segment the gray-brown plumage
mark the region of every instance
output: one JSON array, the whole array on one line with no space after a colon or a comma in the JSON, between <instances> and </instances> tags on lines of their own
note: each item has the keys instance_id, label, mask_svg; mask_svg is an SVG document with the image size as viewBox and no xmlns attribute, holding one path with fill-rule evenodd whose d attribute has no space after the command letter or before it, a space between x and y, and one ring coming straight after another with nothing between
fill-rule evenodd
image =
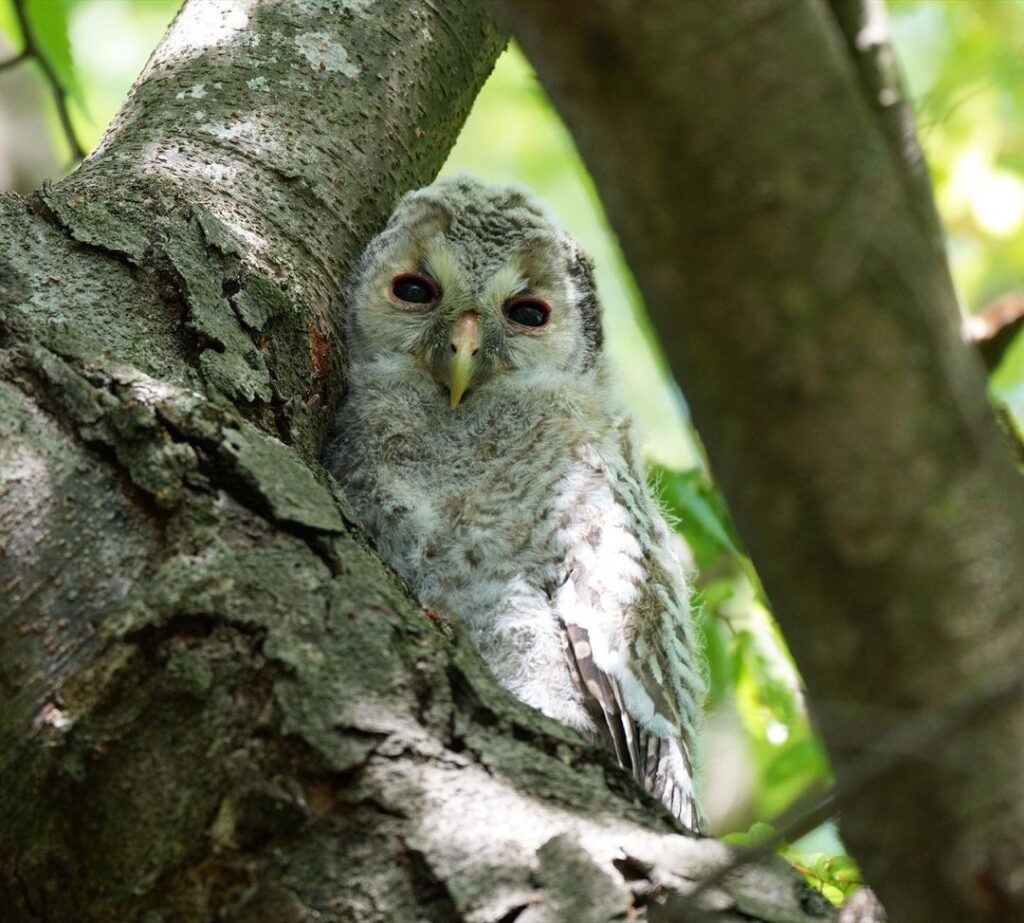
<instances>
[{"instance_id":1,"label":"gray-brown plumage","mask_svg":"<svg viewBox=\"0 0 1024 923\"><path fill-rule=\"evenodd\" d=\"M386 560L416 588L425 604L462 617L482 655L500 682L525 702L585 733L604 740L620 761L692 830L704 827L693 787L693 759L703 686L686 579L689 556L657 508L632 452L627 420L614 396L603 356L601 320L589 262L574 242L527 192L459 177L404 196L384 231L370 244L353 279L344 326L351 382L328 451L328 464L348 493Z\"/></svg>"}]
</instances>

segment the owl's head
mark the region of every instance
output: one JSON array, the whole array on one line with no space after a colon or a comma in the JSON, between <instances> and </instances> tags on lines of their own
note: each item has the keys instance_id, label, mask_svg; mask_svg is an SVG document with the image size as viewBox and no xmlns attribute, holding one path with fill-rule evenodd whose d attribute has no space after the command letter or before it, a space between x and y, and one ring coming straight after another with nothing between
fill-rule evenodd
<instances>
[{"instance_id":1,"label":"owl's head","mask_svg":"<svg viewBox=\"0 0 1024 923\"><path fill-rule=\"evenodd\" d=\"M589 261L576 244L534 197L521 188L491 185L460 175L403 196L383 232L371 242L353 279L345 327L350 363L388 363L433 382L440 398L455 407L474 393L528 377L541 380L539 373L583 373L593 365L601 350L601 324Z\"/></svg>"}]
</instances>

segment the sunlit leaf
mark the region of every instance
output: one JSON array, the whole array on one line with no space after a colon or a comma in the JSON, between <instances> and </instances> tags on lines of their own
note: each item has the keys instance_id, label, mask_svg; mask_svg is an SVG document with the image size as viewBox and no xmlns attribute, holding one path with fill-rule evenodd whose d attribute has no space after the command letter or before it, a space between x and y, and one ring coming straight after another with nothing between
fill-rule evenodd
<instances>
[{"instance_id":1,"label":"sunlit leaf","mask_svg":"<svg viewBox=\"0 0 1024 923\"><path fill-rule=\"evenodd\" d=\"M862 884L862 876L856 861L850 856L841 854L805 853L790 849L784 849L780 852L794 867L803 874L811 885L817 888L834 904L842 904L847 897Z\"/></svg>"},{"instance_id":2,"label":"sunlit leaf","mask_svg":"<svg viewBox=\"0 0 1024 923\"><path fill-rule=\"evenodd\" d=\"M674 471L657 465L650 474L664 508L679 522L677 526L687 539L700 565L705 566L719 553L724 551L738 558L743 555L733 534L721 499L704 472L697 468L684 471Z\"/></svg>"},{"instance_id":3,"label":"sunlit leaf","mask_svg":"<svg viewBox=\"0 0 1024 923\"><path fill-rule=\"evenodd\" d=\"M21 31L18 26L17 18L14 9L13 0L0 0L0 33L16 54L23 46Z\"/></svg>"},{"instance_id":4,"label":"sunlit leaf","mask_svg":"<svg viewBox=\"0 0 1024 923\"><path fill-rule=\"evenodd\" d=\"M795 796L803 793L829 778L829 769L826 757L820 742L815 737L808 735L778 746L774 753L774 758L767 761L763 773L764 783L777 789L790 788Z\"/></svg>"},{"instance_id":5,"label":"sunlit leaf","mask_svg":"<svg viewBox=\"0 0 1024 923\"><path fill-rule=\"evenodd\" d=\"M24 0L24 11L36 45L51 67L61 87L68 96L81 106L84 106L84 95L75 69L68 37L67 4L64 0Z\"/></svg>"},{"instance_id":6,"label":"sunlit leaf","mask_svg":"<svg viewBox=\"0 0 1024 923\"><path fill-rule=\"evenodd\" d=\"M708 695L707 708L714 708L723 702L732 687L732 659L730 655L730 634L726 625L708 614L708 610L704 609L698 623L701 635L708 676Z\"/></svg>"},{"instance_id":7,"label":"sunlit leaf","mask_svg":"<svg viewBox=\"0 0 1024 923\"><path fill-rule=\"evenodd\" d=\"M768 823L757 821L747 831L731 833L721 838L726 842L734 845L746 847L755 847L770 840L775 834L775 829Z\"/></svg>"}]
</instances>

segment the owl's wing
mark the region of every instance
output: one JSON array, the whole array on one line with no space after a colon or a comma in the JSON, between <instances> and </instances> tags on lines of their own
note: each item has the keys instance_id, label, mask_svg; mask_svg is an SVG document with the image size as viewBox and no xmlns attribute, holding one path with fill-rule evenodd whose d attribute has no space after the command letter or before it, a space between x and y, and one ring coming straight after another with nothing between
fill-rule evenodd
<instances>
[{"instance_id":1,"label":"owl's wing","mask_svg":"<svg viewBox=\"0 0 1024 923\"><path fill-rule=\"evenodd\" d=\"M567 662L599 734L609 742L619 761L692 830L703 833L706 825L695 795L693 758L704 684L699 668L698 645L691 618L687 574L689 564L685 546L665 522L632 457L626 433L613 451L586 450L569 489L560 497L564 561L552 602L563 633Z\"/></svg>"}]
</instances>

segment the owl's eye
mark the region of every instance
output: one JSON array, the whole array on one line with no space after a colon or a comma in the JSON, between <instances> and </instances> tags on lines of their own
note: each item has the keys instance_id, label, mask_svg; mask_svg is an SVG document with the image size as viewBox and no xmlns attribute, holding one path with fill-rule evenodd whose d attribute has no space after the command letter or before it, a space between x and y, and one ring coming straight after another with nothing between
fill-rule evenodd
<instances>
[{"instance_id":1,"label":"owl's eye","mask_svg":"<svg viewBox=\"0 0 1024 923\"><path fill-rule=\"evenodd\" d=\"M507 317L515 323L525 327L538 328L543 326L548 322L550 315L550 308L544 301L531 297L523 297L514 300L507 305L505 311Z\"/></svg>"},{"instance_id":2,"label":"owl's eye","mask_svg":"<svg viewBox=\"0 0 1024 923\"><path fill-rule=\"evenodd\" d=\"M397 276L392 280L391 291L395 298L403 302L420 305L427 305L436 301L441 296L435 283L427 277L411 273L406 273Z\"/></svg>"}]
</instances>

